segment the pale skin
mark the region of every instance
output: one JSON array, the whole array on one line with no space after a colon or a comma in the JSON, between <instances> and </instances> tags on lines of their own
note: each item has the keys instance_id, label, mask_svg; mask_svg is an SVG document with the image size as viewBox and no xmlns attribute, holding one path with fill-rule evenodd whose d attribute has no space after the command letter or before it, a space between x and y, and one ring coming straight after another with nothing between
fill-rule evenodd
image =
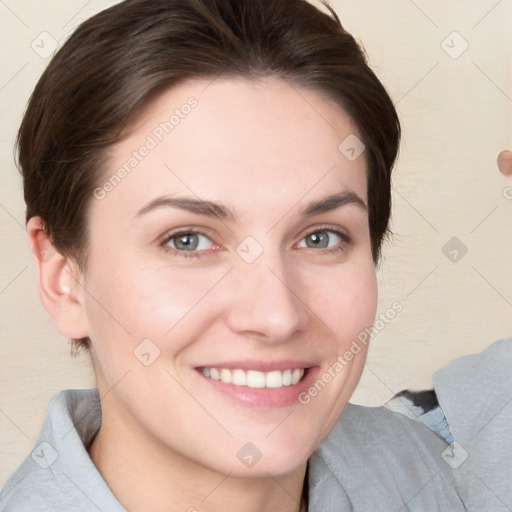
<instances>
[{"instance_id":1,"label":"pale skin","mask_svg":"<svg viewBox=\"0 0 512 512\"><path fill-rule=\"evenodd\" d=\"M366 356L366 347L306 406L298 401L284 407L248 407L213 389L196 368L226 361L276 361L301 358L322 374L347 350L357 335L373 324L378 298L367 213L367 164L364 153L352 162L337 149L342 140L359 131L343 109L317 94L274 78L253 82L243 79L219 78L215 80L194 79L160 94L138 117L129 136L113 147L103 183L144 143L155 128L192 95L198 105L103 199L90 198L87 266L83 272L65 255L40 256L54 250L37 217L30 220L27 227L36 257L41 298L61 334L70 338L89 337L103 414L102 425L88 453L120 503L129 510L222 512L300 511L307 460L333 428L361 376ZM236 219L220 219L165 205L137 214L150 202L165 196L194 198L220 203L236 213ZM330 210L304 217L302 209L335 193L351 194L351 199ZM168 234L198 231L196 257L184 257ZM147 367L132 353L145 338L152 341L161 354ZM264 251L250 264L235 251L249 235ZM263 454L252 468L242 464L236 453L249 441ZM326 248L310 245L312 233L322 234Z\"/></svg>"}]
</instances>

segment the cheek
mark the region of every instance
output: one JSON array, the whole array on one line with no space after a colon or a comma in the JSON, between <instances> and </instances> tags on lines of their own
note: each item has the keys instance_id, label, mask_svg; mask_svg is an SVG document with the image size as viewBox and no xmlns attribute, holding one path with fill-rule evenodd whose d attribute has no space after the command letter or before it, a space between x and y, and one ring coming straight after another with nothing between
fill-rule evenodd
<instances>
[{"instance_id":1,"label":"cheek","mask_svg":"<svg viewBox=\"0 0 512 512\"><path fill-rule=\"evenodd\" d=\"M197 272L190 268L170 269L165 266L146 265L141 259L132 261L128 258L103 258L94 260L85 282L85 306L91 340L104 353L108 350L115 353L116 358L120 359L123 355L133 357L133 350L145 339L152 339L161 351L167 350L169 345L173 352L177 352L190 340L191 328L199 333L210 321L215 309L202 307L209 301L208 296L224 273L224 269L219 268L206 272ZM183 336L182 330L186 328L189 336Z\"/></svg>"},{"instance_id":2,"label":"cheek","mask_svg":"<svg viewBox=\"0 0 512 512\"><path fill-rule=\"evenodd\" d=\"M338 352L373 324L377 306L377 282L375 270L372 264L342 267L336 271L327 269L315 278L315 287L307 285L307 304L330 331L331 335L338 340ZM311 282L311 273L304 275L305 282Z\"/></svg>"},{"instance_id":3,"label":"cheek","mask_svg":"<svg viewBox=\"0 0 512 512\"><path fill-rule=\"evenodd\" d=\"M322 326L324 335L317 336L314 340L323 339L322 348L324 364L310 388L298 397L303 407L301 411L303 421L315 425L315 437L312 450L316 449L327 436L338 419L359 381L365 364L369 339L368 332L374 321L377 305L377 283L376 274L372 263L341 267L336 271L330 269L317 276L316 294L310 287L309 303L311 310L318 313L317 326Z\"/></svg>"},{"instance_id":4,"label":"cheek","mask_svg":"<svg viewBox=\"0 0 512 512\"><path fill-rule=\"evenodd\" d=\"M364 269L360 274L356 272L348 282L347 299L344 304L347 312L347 319L351 325L355 326L358 331L357 333L352 333L353 339L366 329L372 326L374 321L377 307L377 297L378 299L376 274L373 267Z\"/></svg>"}]
</instances>

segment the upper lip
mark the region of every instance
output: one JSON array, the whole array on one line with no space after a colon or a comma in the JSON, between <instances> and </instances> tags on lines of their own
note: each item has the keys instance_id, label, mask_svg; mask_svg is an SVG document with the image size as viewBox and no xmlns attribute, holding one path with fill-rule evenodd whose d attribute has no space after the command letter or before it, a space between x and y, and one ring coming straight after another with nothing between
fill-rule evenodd
<instances>
[{"instance_id":1,"label":"upper lip","mask_svg":"<svg viewBox=\"0 0 512 512\"><path fill-rule=\"evenodd\" d=\"M222 368L234 370L234 369L251 370L263 372L277 371L283 371L289 369L306 369L315 366L313 363L305 361L293 360L267 361L267 362L259 360L246 360L242 361L235 361L223 362L209 363L196 367L199 368Z\"/></svg>"}]
</instances>

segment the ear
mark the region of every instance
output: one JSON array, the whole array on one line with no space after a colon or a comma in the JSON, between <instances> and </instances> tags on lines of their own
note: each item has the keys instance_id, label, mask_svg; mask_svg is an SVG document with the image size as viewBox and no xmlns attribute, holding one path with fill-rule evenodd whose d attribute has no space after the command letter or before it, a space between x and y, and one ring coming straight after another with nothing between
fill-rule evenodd
<instances>
[{"instance_id":1,"label":"ear","mask_svg":"<svg viewBox=\"0 0 512 512\"><path fill-rule=\"evenodd\" d=\"M57 329L64 337L75 339L80 339L88 336L88 329L84 307L84 290L81 284L82 276L77 264L71 259L59 253L52 243L44 228L40 217L32 217L27 224L27 231L37 272L39 293L43 305L55 321Z\"/></svg>"},{"instance_id":2,"label":"ear","mask_svg":"<svg viewBox=\"0 0 512 512\"><path fill-rule=\"evenodd\" d=\"M512 176L512 151L504 150L499 154L497 159L498 167L501 173L506 176Z\"/></svg>"}]
</instances>

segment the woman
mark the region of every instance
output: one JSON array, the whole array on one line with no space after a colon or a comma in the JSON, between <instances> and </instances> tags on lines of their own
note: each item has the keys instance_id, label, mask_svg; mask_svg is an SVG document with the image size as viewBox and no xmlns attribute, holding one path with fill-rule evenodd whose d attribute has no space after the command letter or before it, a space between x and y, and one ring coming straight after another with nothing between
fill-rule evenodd
<instances>
[{"instance_id":1,"label":"woman","mask_svg":"<svg viewBox=\"0 0 512 512\"><path fill-rule=\"evenodd\" d=\"M54 319L59 332L91 352L98 390L66 390L52 401L37 446L2 491L2 510L239 510L243 511L362 510L465 510L473 504L469 476L446 462L464 453L454 444L446 456L448 443L421 422L387 410L346 406L363 370L377 299L375 271L390 215L390 176L399 145L400 127L391 99L366 63L362 51L331 10L331 17L303 1L199 0L127 0L83 23L56 55L36 87L19 131L18 148L27 206L27 229L36 256L41 300ZM503 340L479 358L496 361L492 371L505 375L510 343ZM487 378L488 365L473 373L476 383ZM473 425L493 425L490 410ZM465 409L454 416L453 428L466 413Z\"/></svg>"}]
</instances>

